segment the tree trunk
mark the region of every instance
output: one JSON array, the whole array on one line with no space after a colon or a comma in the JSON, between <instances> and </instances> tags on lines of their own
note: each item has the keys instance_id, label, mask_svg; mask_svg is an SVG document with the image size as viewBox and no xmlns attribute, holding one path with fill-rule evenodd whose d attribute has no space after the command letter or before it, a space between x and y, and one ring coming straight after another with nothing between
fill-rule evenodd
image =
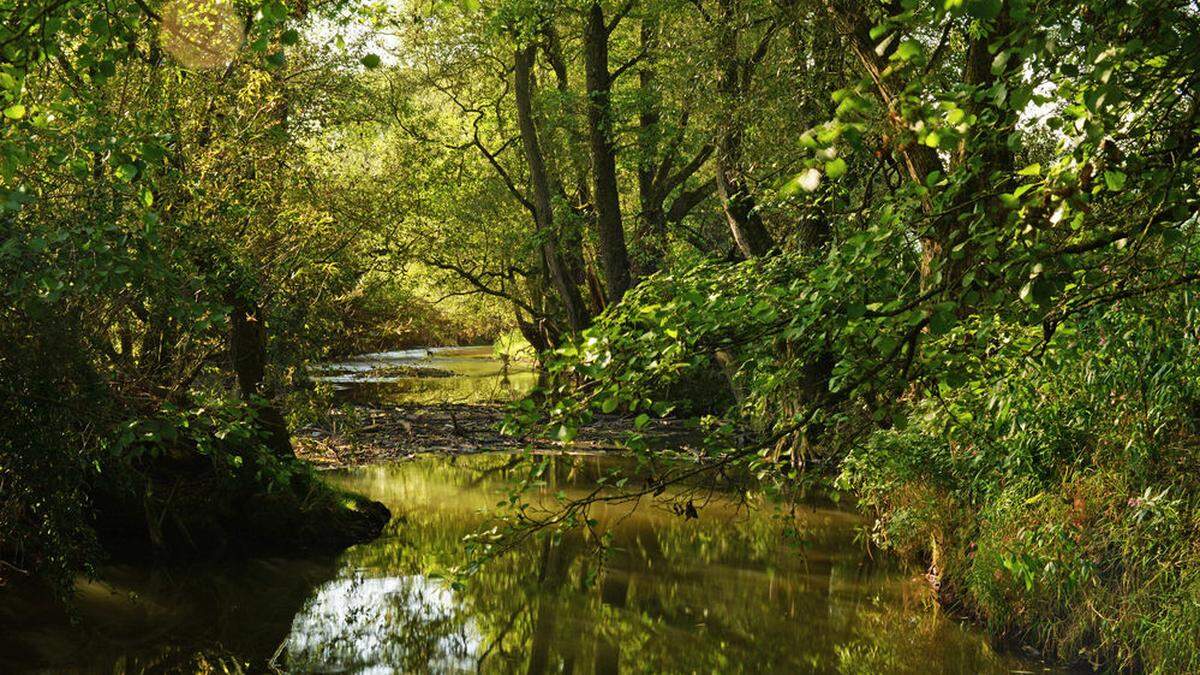
<instances>
[{"instance_id":1,"label":"tree trunk","mask_svg":"<svg viewBox=\"0 0 1200 675\"><path fill-rule=\"evenodd\" d=\"M657 77L654 67L652 54L657 45L659 26L658 18L652 13L641 21L640 32L641 49L647 54L639 73L640 98L638 143L639 147L638 178L639 205L641 210L638 221L637 240L641 245L642 253L639 259L639 274L646 275L654 273L661 268L666 249L666 215L664 207L664 195L660 194L655 179L659 148L661 115L659 110L656 81Z\"/></svg>"},{"instance_id":2,"label":"tree trunk","mask_svg":"<svg viewBox=\"0 0 1200 675\"><path fill-rule=\"evenodd\" d=\"M735 0L720 0L721 11L718 43L719 57L722 61L721 70L718 76L718 91L727 110L719 126L716 158L717 188L734 241L745 258L765 256L775 248L775 243L757 211L755 202L742 171L742 131L738 111L744 91L743 70L738 50L739 29L736 24Z\"/></svg>"},{"instance_id":3,"label":"tree trunk","mask_svg":"<svg viewBox=\"0 0 1200 675\"><path fill-rule=\"evenodd\" d=\"M587 142L585 135L576 123L576 117L573 113L567 115L563 122L568 145L562 153L568 158L575 192L572 201L572 208L586 227L594 221L594 211L589 183L590 159L582 156L576 148L585 148ZM559 245L569 276L577 286L587 284L583 229L572 219L565 228L559 225ZM563 102L572 100L567 64L563 55L561 41L554 23L549 21L543 30L544 38L543 51L551 68L555 74L556 86ZM594 307L602 308L602 302Z\"/></svg>"},{"instance_id":4,"label":"tree trunk","mask_svg":"<svg viewBox=\"0 0 1200 675\"><path fill-rule=\"evenodd\" d=\"M893 140L900 162L911 181L924 185L927 177L935 171L943 171L943 166L936 150L923 144L908 141L903 138L911 133L906 123L898 113L895 90L885 79L886 59L876 52L870 34L871 24L862 7L853 0L825 0L825 6L838 29L848 41L864 70L874 83L877 91L888 112L886 117L898 138ZM928 284L941 260L946 241L950 239L956 223L953 217L935 217L933 231L921 237L922 251L921 275L924 284ZM932 214L932 204L927 197L923 202L927 213Z\"/></svg>"},{"instance_id":5,"label":"tree trunk","mask_svg":"<svg viewBox=\"0 0 1200 675\"><path fill-rule=\"evenodd\" d=\"M536 48L531 45L517 49L515 57L515 76L514 89L519 130L532 184L536 226L542 239L542 250L552 283L558 292L572 332L582 331L589 321L579 290L571 278L558 247L555 229L549 179L540 146L532 108L533 84L533 70Z\"/></svg>"},{"instance_id":6,"label":"tree trunk","mask_svg":"<svg viewBox=\"0 0 1200 675\"><path fill-rule=\"evenodd\" d=\"M231 359L241 396L254 410L266 444L277 457L284 458L294 458L294 452L290 442L290 435L283 415L269 399L269 393L264 388L265 371L267 359L266 348L266 332L260 307L244 291L232 285L226 292L225 301L231 306L230 317L229 346Z\"/></svg>"},{"instance_id":7,"label":"tree trunk","mask_svg":"<svg viewBox=\"0 0 1200 675\"><path fill-rule=\"evenodd\" d=\"M596 222L600 251L600 263L605 279L608 304L618 303L631 285L630 266L623 228L616 171L616 155L612 136L613 130L610 99L611 77L609 69L608 42L609 34L600 2L593 2L586 17L584 31L585 72L588 101L589 142L592 160L593 197L596 208Z\"/></svg>"}]
</instances>

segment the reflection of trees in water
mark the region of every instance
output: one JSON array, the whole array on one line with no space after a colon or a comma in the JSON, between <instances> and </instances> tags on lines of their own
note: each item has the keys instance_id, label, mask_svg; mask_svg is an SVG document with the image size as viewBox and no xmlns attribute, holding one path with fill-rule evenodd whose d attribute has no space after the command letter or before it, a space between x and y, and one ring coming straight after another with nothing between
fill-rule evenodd
<instances>
[{"instance_id":1,"label":"reflection of trees in water","mask_svg":"<svg viewBox=\"0 0 1200 675\"><path fill-rule=\"evenodd\" d=\"M944 661L963 673L998 671L1004 664L980 640L912 599L912 586L900 572L875 566L853 539L858 520L842 511L809 507L780 515L759 494L729 499L716 492L698 520L676 516L666 503L646 500L634 511L632 505L599 505L591 511L597 533L611 533L611 547L598 558L596 534L584 527L544 532L483 567L450 597L453 606L443 621L424 621L419 637L396 635L431 651L468 628L470 665L486 672L577 672L652 671L745 672L831 670L877 665L913 672ZM382 540L350 550L344 560L348 568L410 576L464 563L463 535L478 531L488 519L477 510L494 508L507 494L505 485L529 472L505 454L357 471L347 486L382 498L400 517ZM611 458L554 457L546 472L544 494L580 494L615 465ZM429 662L463 663L461 654L434 655ZM780 545L788 538L800 542L800 547Z\"/></svg>"},{"instance_id":2,"label":"reflection of trees in water","mask_svg":"<svg viewBox=\"0 0 1200 675\"><path fill-rule=\"evenodd\" d=\"M301 670L369 671L373 670L413 672L428 671L440 672L473 671L479 640L472 621L457 611L452 594L438 583L419 576L373 578L356 576L333 581L322 587L295 618L287 646L287 661L289 668Z\"/></svg>"},{"instance_id":3,"label":"reflection of trees in water","mask_svg":"<svg viewBox=\"0 0 1200 675\"><path fill-rule=\"evenodd\" d=\"M141 615L122 630L109 600L94 610L109 630L129 637L117 654L128 672L234 672L243 664L256 673L291 629L282 663L294 671L405 672L455 671L514 672L766 672L770 671L917 672L993 672L1018 665L993 654L977 635L940 616L924 603L923 586L900 573L872 565L854 539L855 519L841 511L808 507L778 515L759 494L731 500L717 493L695 520L679 517L669 507L674 491L640 504L598 505L591 511L597 533L611 533L611 548L599 556L595 535L584 527L536 537L484 567L459 590L428 574L464 563L463 537L488 522L479 509L495 509L512 481L528 474L528 467L507 455L488 455L449 461L419 461L399 467L369 467L340 475L344 486L382 499L397 516L382 538L341 555L340 577L328 582L335 569L323 562L259 561L224 576L187 572L188 592L179 589L180 579L145 580L122 587L171 612ZM609 457L555 457L546 471L544 493L581 494L619 462ZM789 536L803 547L781 546ZM156 630L161 636L141 645Z\"/></svg>"},{"instance_id":4,"label":"reflection of trees in water","mask_svg":"<svg viewBox=\"0 0 1200 675\"><path fill-rule=\"evenodd\" d=\"M534 373L526 371L512 371L485 375L458 375L451 377L405 377L389 378L385 381L356 381L342 384L345 388L339 393L339 400L376 405L463 403L484 403L510 401L526 394L535 386L538 376Z\"/></svg>"}]
</instances>

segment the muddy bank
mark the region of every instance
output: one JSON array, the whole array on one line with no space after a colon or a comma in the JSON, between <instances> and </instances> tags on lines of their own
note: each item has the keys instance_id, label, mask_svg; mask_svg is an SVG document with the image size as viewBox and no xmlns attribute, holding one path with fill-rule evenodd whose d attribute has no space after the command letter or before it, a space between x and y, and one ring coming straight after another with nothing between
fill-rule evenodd
<instances>
[{"instance_id":1,"label":"muddy bank","mask_svg":"<svg viewBox=\"0 0 1200 675\"><path fill-rule=\"evenodd\" d=\"M531 447L536 451L553 451L594 452L620 449L618 443L627 437L632 427L632 419L617 415L599 416L593 423L583 428L570 445L550 439L527 436L510 436L499 433L508 406L497 403L442 403L383 406L360 405L332 416L330 425L307 427L296 432L293 442L299 457L321 468L333 468L410 459L420 455L434 454L452 456L497 451L510 451ZM687 424L678 420L652 420L642 432L654 445L685 447L694 434Z\"/></svg>"}]
</instances>

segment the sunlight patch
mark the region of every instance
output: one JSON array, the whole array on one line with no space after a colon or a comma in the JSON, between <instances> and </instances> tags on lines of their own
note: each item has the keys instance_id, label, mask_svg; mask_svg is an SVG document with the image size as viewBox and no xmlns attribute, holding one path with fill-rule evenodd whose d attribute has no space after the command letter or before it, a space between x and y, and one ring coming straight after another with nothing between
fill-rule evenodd
<instances>
[{"instance_id":1,"label":"sunlight patch","mask_svg":"<svg viewBox=\"0 0 1200 675\"><path fill-rule=\"evenodd\" d=\"M163 47L179 62L186 67L196 69L209 69L225 67L233 60L243 40L243 26L230 0L170 0L163 9L161 39Z\"/></svg>"}]
</instances>

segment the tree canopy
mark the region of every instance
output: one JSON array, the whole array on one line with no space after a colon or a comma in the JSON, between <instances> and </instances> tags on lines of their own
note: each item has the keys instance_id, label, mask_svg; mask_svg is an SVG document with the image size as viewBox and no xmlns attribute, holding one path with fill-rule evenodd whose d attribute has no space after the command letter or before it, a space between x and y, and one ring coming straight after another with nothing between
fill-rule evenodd
<instances>
[{"instance_id":1,"label":"tree canopy","mask_svg":"<svg viewBox=\"0 0 1200 675\"><path fill-rule=\"evenodd\" d=\"M855 496L878 515L874 543L923 557L943 594L993 624L1078 657L1172 672L1197 668L1200 577L1197 457L1200 144L1200 12L1186 0L568 0L407 1L295 0L13 0L0 4L0 276L0 396L5 412L0 445L0 554L66 579L94 557L91 512L156 485L164 466L197 465L254 493L303 481L287 432L318 408L306 367L333 354L435 342L476 342L516 331L541 354L547 385L515 410L509 427L542 428L566 443L596 415L626 414L635 427L627 446L646 457L655 454L638 432L652 415L700 418L702 466L745 465L784 493L816 485Z\"/></svg>"}]
</instances>

